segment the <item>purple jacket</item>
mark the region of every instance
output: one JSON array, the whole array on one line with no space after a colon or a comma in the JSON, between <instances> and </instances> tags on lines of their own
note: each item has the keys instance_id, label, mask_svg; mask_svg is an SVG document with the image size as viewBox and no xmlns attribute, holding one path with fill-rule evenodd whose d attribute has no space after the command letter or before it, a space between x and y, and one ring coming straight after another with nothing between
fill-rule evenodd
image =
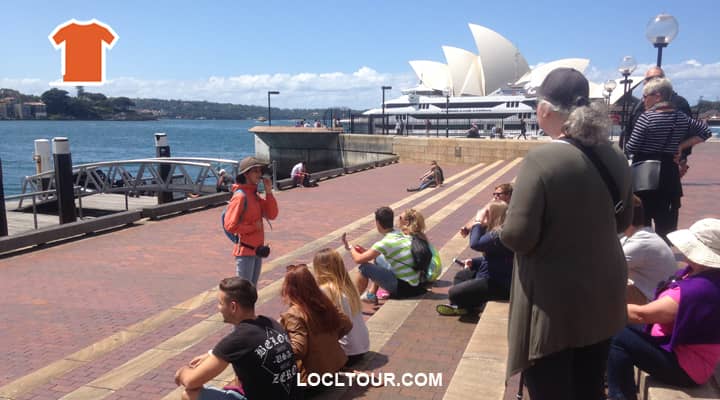
<instances>
[{"instance_id":1,"label":"purple jacket","mask_svg":"<svg viewBox=\"0 0 720 400\"><path fill-rule=\"evenodd\" d=\"M680 278L690 272L690 266L675 273L675 280L670 283L667 288L681 287L681 298L672 333L668 341L660 346L667 351L672 351L677 345L696 344L720 344L720 329L716 329L720 324L720 269L708 270L684 279Z\"/></svg>"}]
</instances>

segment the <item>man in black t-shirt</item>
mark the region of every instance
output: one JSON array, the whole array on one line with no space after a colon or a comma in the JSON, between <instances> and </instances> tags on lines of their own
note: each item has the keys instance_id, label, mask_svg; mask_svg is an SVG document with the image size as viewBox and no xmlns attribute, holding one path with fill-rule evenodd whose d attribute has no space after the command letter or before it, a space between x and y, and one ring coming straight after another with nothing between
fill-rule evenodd
<instances>
[{"instance_id":1,"label":"man in black t-shirt","mask_svg":"<svg viewBox=\"0 0 720 400\"><path fill-rule=\"evenodd\" d=\"M287 334L278 322L263 316L256 316L254 308L257 297L257 291L250 281L237 277L230 277L222 280L219 285L218 298L218 308L223 317L224 322L234 325L235 329L221 340L209 353L193 358L189 363L178 370L175 376L175 383L186 388L181 398L192 400L212 400L233 399L246 400L269 399L292 400L301 398L300 390L296 385L297 366ZM224 371L228 364L232 364L233 369L242 387L227 387L229 391L203 385Z\"/></svg>"}]
</instances>

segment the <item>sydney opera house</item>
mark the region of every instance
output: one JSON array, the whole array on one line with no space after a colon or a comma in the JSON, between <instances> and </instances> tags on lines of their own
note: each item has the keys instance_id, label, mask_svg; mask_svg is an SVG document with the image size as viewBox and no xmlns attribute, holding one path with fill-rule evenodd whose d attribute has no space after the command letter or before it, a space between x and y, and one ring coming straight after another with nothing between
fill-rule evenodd
<instances>
[{"instance_id":1,"label":"sydney opera house","mask_svg":"<svg viewBox=\"0 0 720 400\"><path fill-rule=\"evenodd\" d=\"M446 63L420 60L409 61L419 81L418 86L404 90L401 97L385 101L384 107L368 110L364 114L368 119L368 131L372 133L390 132L395 133L396 127L413 134L439 134L464 135L466 130L474 123L478 125L481 132L489 132L495 127L509 133L519 130L520 118L525 118L530 133L537 129L535 114L536 99L534 92L549 72L558 67L572 67L584 73L589 63L588 59L570 58L553 61L531 69L520 51L507 39L493 30L474 24L468 24L479 53L449 46L442 47ZM603 99L603 86L591 82L591 97ZM618 96L622 93L613 93Z\"/></svg>"}]
</instances>

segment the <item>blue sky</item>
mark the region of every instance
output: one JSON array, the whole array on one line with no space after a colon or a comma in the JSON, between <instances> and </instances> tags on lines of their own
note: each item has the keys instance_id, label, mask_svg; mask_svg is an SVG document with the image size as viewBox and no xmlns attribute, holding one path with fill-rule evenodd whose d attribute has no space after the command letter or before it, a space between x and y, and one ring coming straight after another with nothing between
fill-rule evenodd
<instances>
[{"instance_id":1,"label":"blue sky","mask_svg":"<svg viewBox=\"0 0 720 400\"><path fill-rule=\"evenodd\" d=\"M616 68L623 56L633 55L639 63L639 73L655 62L656 52L643 33L649 20L661 12L673 14L680 24L679 35L664 52L663 65L678 91L694 104L701 95L715 101L720 95L720 58L715 31L720 5L716 0L686 1L513 1L453 1L399 0L343 2L337 1L152 1L39 1L28 3L4 3L0 16L0 86L37 94L49 89L49 82L60 79L60 51L55 50L46 36L59 24L73 18L80 20L97 19L111 26L121 38L107 54L107 77L110 82L99 88L88 89L114 96L151 97L265 105L267 90L279 90L281 94L272 98L274 107L340 107L369 108L380 104L380 85L393 85L392 97L400 95L400 89L416 85L417 79L407 61L414 60L445 61L441 46L448 45L478 52L467 24L485 25L514 42L531 66L566 57L579 57L591 59L586 75L598 83L617 76Z\"/></svg>"}]
</instances>

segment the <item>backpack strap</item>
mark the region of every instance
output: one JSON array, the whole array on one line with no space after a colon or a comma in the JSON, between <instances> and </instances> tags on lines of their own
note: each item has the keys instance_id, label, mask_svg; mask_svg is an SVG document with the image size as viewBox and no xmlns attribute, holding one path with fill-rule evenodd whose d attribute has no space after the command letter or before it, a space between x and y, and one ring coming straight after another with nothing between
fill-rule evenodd
<instances>
[{"instance_id":1,"label":"backpack strap","mask_svg":"<svg viewBox=\"0 0 720 400\"><path fill-rule=\"evenodd\" d=\"M566 137L558 139L574 146L580 150L593 164L603 180L607 188L611 195L615 214L619 214L623 211L625 207L624 203L620 197L620 193L618 188L608 169L602 162L594 151L590 148L581 144L580 142L573 138Z\"/></svg>"}]
</instances>

